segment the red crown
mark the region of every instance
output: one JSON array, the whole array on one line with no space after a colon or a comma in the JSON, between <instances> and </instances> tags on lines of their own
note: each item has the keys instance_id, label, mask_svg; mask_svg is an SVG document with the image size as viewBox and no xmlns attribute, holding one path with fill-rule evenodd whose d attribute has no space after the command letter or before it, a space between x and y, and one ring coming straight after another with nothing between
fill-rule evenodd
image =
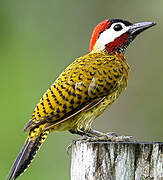
<instances>
[{"instance_id":1,"label":"red crown","mask_svg":"<svg viewBox=\"0 0 163 180\"><path fill-rule=\"evenodd\" d=\"M93 31L90 42L90 51L92 51L95 44L101 32L105 31L109 26L110 26L111 22L107 20L105 20L103 21L96 26Z\"/></svg>"}]
</instances>

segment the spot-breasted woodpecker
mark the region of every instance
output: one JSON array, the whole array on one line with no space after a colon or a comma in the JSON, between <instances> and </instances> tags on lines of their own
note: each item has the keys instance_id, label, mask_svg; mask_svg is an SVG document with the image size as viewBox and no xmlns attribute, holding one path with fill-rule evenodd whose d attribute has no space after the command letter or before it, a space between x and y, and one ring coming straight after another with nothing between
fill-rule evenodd
<instances>
[{"instance_id":1,"label":"spot-breasted woodpecker","mask_svg":"<svg viewBox=\"0 0 163 180\"><path fill-rule=\"evenodd\" d=\"M92 129L91 126L92 121L104 112L104 110L108 107L118 98L122 91L126 88L130 69L126 61L124 54L127 47L135 38L138 34L156 24L152 22L144 22L133 24L127 21L118 19L107 19L97 25L94 30L90 42L90 53L78 58L64 70L47 91L46 91L34 110L32 117L23 130L30 132L23 147L17 157L8 175L8 179L16 179L29 165L40 147L47 137L48 134L53 131L63 131L67 130L74 133L91 137L99 137L105 134ZM108 135L108 139L113 136Z\"/></svg>"}]
</instances>

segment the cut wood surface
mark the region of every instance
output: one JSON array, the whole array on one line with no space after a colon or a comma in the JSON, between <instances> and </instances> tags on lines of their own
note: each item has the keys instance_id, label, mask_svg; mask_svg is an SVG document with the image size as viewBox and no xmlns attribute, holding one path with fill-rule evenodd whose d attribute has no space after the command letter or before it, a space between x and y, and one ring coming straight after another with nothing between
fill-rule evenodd
<instances>
[{"instance_id":1,"label":"cut wood surface","mask_svg":"<svg viewBox=\"0 0 163 180\"><path fill-rule=\"evenodd\" d=\"M163 143L133 142L107 142L109 141L99 142L94 141L92 142L88 142L83 140L79 140L73 142L72 148L71 171L71 180L163 180Z\"/></svg>"}]
</instances>

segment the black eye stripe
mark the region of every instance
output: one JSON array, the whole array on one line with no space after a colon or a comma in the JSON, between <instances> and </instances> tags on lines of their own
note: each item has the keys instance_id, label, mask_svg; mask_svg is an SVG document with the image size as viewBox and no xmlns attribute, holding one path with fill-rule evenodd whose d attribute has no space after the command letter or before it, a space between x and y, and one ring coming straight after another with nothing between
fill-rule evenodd
<instances>
[{"instance_id":1,"label":"black eye stripe","mask_svg":"<svg viewBox=\"0 0 163 180\"><path fill-rule=\"evenodd\" d=\"M124 20L118 19L108 19L108 21L107 21L109 24L110 25L106 28L109 29L113 24L114 23L122 23L126 26L129 26L133 24L129 22ZM104 31L99 32L98 37L98 39L101 34L102 33L106 30L102 30Z\"/></svg>"},{"instance_id":2,"label":"black eye stripe","mask_svg":"<svg viewBox=\"0 0 163 180\"><path fill-rule=\"evenodd\" d=\"M126 26L129 26L133 24L129 22L124 20L118 19L109 19L110 23L111 21L111 25L114 23L122 23Z\"/></svg>"}]
</instances>

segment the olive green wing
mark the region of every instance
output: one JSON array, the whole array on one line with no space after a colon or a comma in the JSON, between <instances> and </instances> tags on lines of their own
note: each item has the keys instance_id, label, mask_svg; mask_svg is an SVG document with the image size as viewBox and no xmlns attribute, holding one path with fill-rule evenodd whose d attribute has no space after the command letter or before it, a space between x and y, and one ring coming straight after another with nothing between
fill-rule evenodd
<instances>
[{"instance_id":1,"label":"olive green wing","mask_svg":"<svg viewBox=\"0 0 163 180\"><path fill-rule=\"evenodd\" d=\"M97 105L107 95L113 92L116 88L120 82L126 71L124 61L120 60L115 56L107 56L101 53L94 54L89 54L78 59L73 62L59 77L55 82L47 91L43 96L40 101L37 105L35 109L31 120L26 124L25 131L33 128L41 124L45 124L45 129L50 128L50 126L61 123L73 117L81 112L91 108Z\"/></svg>"}]
</instances>

